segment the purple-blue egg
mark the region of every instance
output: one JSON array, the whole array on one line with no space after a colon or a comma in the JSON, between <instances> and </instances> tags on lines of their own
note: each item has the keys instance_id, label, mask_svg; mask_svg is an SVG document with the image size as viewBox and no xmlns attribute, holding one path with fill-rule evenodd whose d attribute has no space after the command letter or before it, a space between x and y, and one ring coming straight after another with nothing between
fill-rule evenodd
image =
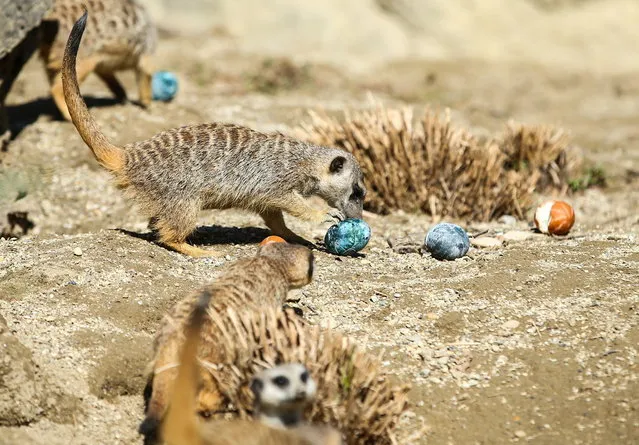
<instances>
[{"instance_id":1,"label":"purple-blue egg","mask_svg":"<svg viewBox=\"0 0 639 445\"><path fill-rule=\"evenodd\" d=\"M441 260L454 260L462 257L468 252L470 245L470 241L468 236L464 229L457 225L449 223L439 223L430 229L425 239L424 244L427 250L435 258Z\"/></svg>"},{"instance_id":2,"label":"purple-blue egg","mask_svg":"<svg viewBox=\"0 0 639 445\"><path fill-rule=\"evenodd\" d=\"M330 227L325 236L324 242L325 246L329 252L339 255L351 255L363 249L369 242L371 235L371 230L369 225L361 219L350 218L340 222Z\"/></svg>"},{"instance_id":3,"label":"purple-blue egg","mask_svg":"<svg viewBox=\"0 0 639 445\"><path fill-rule=\"evenodd\" d=\"M178 89L178 81L177 77L174 73L167 71L156 71L152 77L152 90L153 100L160 101L169 101L173 99L177 93Z\"/></svg>"}]
</instances>

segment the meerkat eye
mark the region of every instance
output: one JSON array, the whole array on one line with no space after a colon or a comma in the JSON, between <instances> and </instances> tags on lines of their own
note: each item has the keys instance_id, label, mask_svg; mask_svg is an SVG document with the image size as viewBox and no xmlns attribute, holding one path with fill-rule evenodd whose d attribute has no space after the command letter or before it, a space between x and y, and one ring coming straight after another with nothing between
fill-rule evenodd
<instances>
[{"instance_id":1,"label":"meerkat eye","mask_svg":"<svg viewBox=\"0 0 639 445\"><path fill-rule=\"evenodd\" d=\"M332 160L330 165L329 170L332 173L337 173L342 170L346 161L346 158L342 156L337 156Z\"/></svg>"},{"instance_id":2,"label":"meerkat eye","mask_svg":"<svg viewBox=\"0 0 639 445\"><path fill-rule=\"evenodd\" d=\"M254 395L258 398L261 391L263 390L264 384L260 379L255 378L250 384L250 388Z\"/></svg>"},{"instance_id":3,"label":"meerkat eye","mask_svg":"<svg viewBox=\"0 0 639 445\"><path fill-rule=\"evenodd\" d=\"M282 376L278 376L274 378L273 377L272 381L276 386L280 388L284 388L288 386L289 384L289 379L286 377Z\"/></svg>"},{"instance_id":4,"label":"meerkat eye","mask_svg":"<svg viewBox=\"0 0 639 445\"><path fill-rule=\"evenodd\" d=\"M198 412L199 416L205 419L209 419L212 415L211 411L205 410L206 411L202 411Z\"/></svg>"},{"instance_id":5,"label":"meerkat eye","mask_svg":"<svg viewBox=\"0 0 639 445\"><path fill-rule=\"evenodd\" d=\"M308 372L306 371L305 371L301 374L300 379L303 383L307 383L309 376Z\"/></svg>"}]
</instances>

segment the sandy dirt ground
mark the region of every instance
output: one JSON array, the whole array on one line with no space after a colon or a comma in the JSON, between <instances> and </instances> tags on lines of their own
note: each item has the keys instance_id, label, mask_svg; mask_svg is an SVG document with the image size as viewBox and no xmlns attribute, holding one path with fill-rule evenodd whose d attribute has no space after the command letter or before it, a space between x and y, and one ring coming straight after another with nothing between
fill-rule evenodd
<instances>
[{"instance_id":1,"label":"sandy dirt ground","mask_svg":"<svg viewBox=\"0 0 639 445\"><path fill-rule=\"evenodd\" d=\"M173 103L154 103L147 112L132 104L116 104L94 77L82 86L101 128L117 143L130 142L180 124L218 120L247 124L261 130L291 131L306 118L307 110L322 108L332 112L369 107L368 92L390 105L452 107L454 121L485 135L502 130L507 120L558 125L569 130L590 165L602 165L608 176L608 187L580 192L568 198L577 211L577 222L569 237L553 238L530 232L528 220L514 223L459 221L471 234L487 230L494 236L516 230L530 233L527 239L510 241L495 249L472 249L466 258L443 263L416 251L400 253L389 246L406 239L418 245L434 221L429 216L398 213L368 217L374 236L360 257L337 257L318 250L315 280L299 294L297 304L311 322L329 325L364 341L372 351L385 350L384 365L398 380L411 383L410 405L400 424L402 432L426 427L420 443L437 445L522 443L639 444L639 77L636 72L600 74L528 63L492 63L456 58L437 62L412 59L385 63L366 74L353 75L329 64L301 64L229 51L231 37L214 33L206 40L163 33L158 60L180 76L181 90ZM142 388L153 335L164 312L188 292L213 280L225 264L252 253L268 233L258 216L241 211L203 212L195 242L225 252L222 259L190 259L156 246L143 237L148 223L111 183L108 174L101 170L71 124L58 120L39 61L31 60L9 97L11 124L17 135L1 165L3 195L27 191L26 198L1 209L27 211L34 227L27 237L0 239L0 430L0 444L141 444L136 428L142 417ZM289 218L290 227L308 237L320 241L329 225L314 226ZM131 97L136 97L133 75L122 75Z\"/></svg>"}]
</instances>

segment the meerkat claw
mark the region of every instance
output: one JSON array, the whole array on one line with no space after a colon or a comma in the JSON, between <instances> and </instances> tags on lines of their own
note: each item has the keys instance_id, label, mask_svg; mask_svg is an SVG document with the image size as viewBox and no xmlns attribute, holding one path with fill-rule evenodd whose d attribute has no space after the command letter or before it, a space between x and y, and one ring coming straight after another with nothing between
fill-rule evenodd
<instances>
[{"instance_id":1,"label":"meerkat claw","mask_svg":"<svg viewBox=\"0 0 639 445\"><path fill-rule=\"evenodd\" d=\"M330 208L326 213L326 218L323 222L340 222L346 219L346 217L343 212L337 209Z\"/></svg>"}]
</instances>

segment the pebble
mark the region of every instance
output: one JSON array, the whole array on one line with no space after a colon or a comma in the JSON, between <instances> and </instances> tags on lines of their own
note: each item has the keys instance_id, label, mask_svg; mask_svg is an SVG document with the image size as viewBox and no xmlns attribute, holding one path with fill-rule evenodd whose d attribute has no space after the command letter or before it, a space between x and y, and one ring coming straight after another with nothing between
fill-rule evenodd
<instances>
[{"instance_id":1,"label":"pebble","mask_svg":"<svg viewBox=\"0 0 639 445\"><path fill-rule=\"evenodd\" d=\"M519 327L520 326L520 322L516 320L509 320L502 324L502 328L506 330L513 330Z\"/></svg>"},{"instance_id":2,"label":"pebble","mask_svg":"<svg viewBox=\"0 0 639 445\"><path fill-rule=\"evenodd\" d=\"M514 216L510 215L502 215L497 221L501 223L508 226L513 226L517 223L517 219Z\"/></svg>"},{"instance_id":3,"label":"pebble","mask_svg":"<svg viewBox=\"0 0 639 445\"><path fill-rule=\"evenodd\" d=\"M76 256L82 256L83 254L83 252L81 248L80 247L76 247L73 251L73 254Z\"/></svg>"},{"instance_id":4,"label":"pebble","mask_svg":"<svg viewBox=\"0 0 639 445\"><path fill-rule=\"evenodd\" d=\"M533 233L528 231L509 231L499 237L505 241L523 241L531 239L533 237Z\"/></svg>"},{"instance_id":5,"label":"pebble","mask_svg":"<svg viewBox=\"0 0 639 445\"><path fill-rule=\"evenodd\" d=\"M527 434L522 430L518 430L514 432L514 435L519 438L523 438L526 437Z\"/></svg>"},{"instance_id":6,"label":"pebble","mask_svg":"<svg viewBox=\"0 0 639 445\"><path fill-rule=\"evenodd\" d=\"M481 237L471 239L471 244L476 247L487 248L498 247L502 245L502 241L492 237L481 236Z\"/></svg>"}]
</instances>

